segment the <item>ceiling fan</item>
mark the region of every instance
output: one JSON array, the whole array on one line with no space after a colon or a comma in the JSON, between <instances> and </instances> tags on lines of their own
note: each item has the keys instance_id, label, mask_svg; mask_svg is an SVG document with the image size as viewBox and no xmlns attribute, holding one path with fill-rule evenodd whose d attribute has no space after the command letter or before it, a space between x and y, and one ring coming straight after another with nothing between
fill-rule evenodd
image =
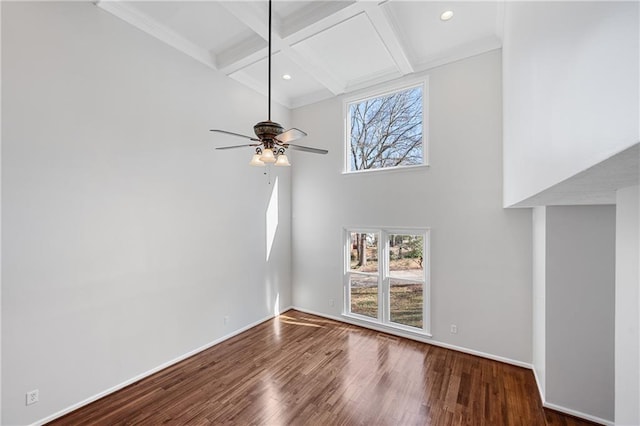
<instances>
[{"instance_id":1,"label":"ceiling fan","mask_svg":"<svg viewBox=\"0 0 640 426\"><path fill-rule=\"evenodd\" d=\"M327 150L303 146L290 143L307 135L308 134L298 128L292 128L285 131L283 127L278 123L271 121L271 58L272 54L271 50L272 14L272 0L269 0L269 25L268 48L268 120L260 122L254 125L254 132L257 137L249 136L233 132L217 129L211 129L210 131L244 138L254 142L246 144L220 147L215 148L219 150L233 149L245 147L255 147L256 151L252 158L250 164L256 166L265 166L265 164L275 163L275 166L290 166L286 153L286 149L290 148L296 150L304 151L319 154L328 154Z\"/></svg>"}]
</instances>

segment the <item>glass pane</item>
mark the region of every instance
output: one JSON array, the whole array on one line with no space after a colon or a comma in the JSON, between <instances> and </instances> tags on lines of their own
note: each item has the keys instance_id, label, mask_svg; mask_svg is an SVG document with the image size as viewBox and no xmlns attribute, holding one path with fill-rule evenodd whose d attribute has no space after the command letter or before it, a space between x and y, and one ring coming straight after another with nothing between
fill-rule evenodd
<instances>
[{"instance_id":1,"label":"glass pane","mask_svg":"<svg viewBox=\"0 0 640 426\"><path fill-rule=\"evenodd\" d=\"M350 235L350 270L362 272L378 272L378 233L358 233L352 232Z\"/></svg>"},{"instance_id":2,"label":"glass pane","mask_svg":"<svg viewBox=\"0 0 640 426\"><path fill-rule=\"evenodd\" d=\"M349 171L424 164L423 147L423 86L418 86L379 97L373 98L350 104L349 109L350 130L349 153Z\"/></svg>"},{"instance_id":3,"label":"glass pane","mask_svg":"<svg viewBox=\"0 0 640 426\"><path fill-rule=\"evenodd\" d=\"M423 292L424 284L421 282L413 282L390 279L390 320L396 323L419 328L423 327Z\"/></svg>"},{"instance_id":4,"label":"glass pane","mask_svg":"<svg viewBox=\"0 0 640 426\"><path fill-rule=\"evenodd\" d=\"M424 281L424 255L423 251L424 245L424 235L409 235L391 234L389 237L389 277L402 278L413 280Z\"/></svg>"},{"instance_id":5,"label":"glass pane","mask_svg":"<svg viewBox=\"0 0 640 426\"><path fill-rule=\"evenodd\" d=\"M374 318L378 318L378 278L353 274L350 277L351 307L351 312L354 313L367 316Z\"/></svg>"}]
</instances>

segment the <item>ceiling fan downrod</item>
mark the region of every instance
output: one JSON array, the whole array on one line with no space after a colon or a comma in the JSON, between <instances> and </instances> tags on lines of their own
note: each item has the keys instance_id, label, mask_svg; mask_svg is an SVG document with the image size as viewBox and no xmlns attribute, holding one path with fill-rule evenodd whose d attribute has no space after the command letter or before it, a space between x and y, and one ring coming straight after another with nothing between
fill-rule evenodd
<instances>
[{"instance_id":1,"label":"ceiling fan downrod","mask_svg":"<svg viewBox=\"0 0 640 426\"><path fill-rule=\"evenodd\" d=\"M268 4L269 9L268 28L269 33L268 36L268 121L271 121L271 67L272 45L272 0L269 0L269 6Z\"/></svg>"},{"instance_id":2,"label":"ceiling fan downrod","mask_svg":"<svg viewBox=\"0 0 640 426\"><path fill-rule=\"evenodd\" d=\"M292 128L285 131L283 127L278 123L271 121L271 106L272 72L271 68L272 58L272 0L269 0L268 5L268 84L268 120L260 122L254 125L254 132L256 137L249 136L237 133L219 129L211 129L211 131L244 138L252 142L241 145L225 146L215 148L223 150L247 147L255 147L256 151L250 163L251 165L262 166L273 163L277 166L289 166L290 164L286 155L286 150L290 148L297 150L320 154L326 154L328 151L324 149L313 148L290 143L307 135L305 132L296 128Z\"/></svg>"}]
</instances>

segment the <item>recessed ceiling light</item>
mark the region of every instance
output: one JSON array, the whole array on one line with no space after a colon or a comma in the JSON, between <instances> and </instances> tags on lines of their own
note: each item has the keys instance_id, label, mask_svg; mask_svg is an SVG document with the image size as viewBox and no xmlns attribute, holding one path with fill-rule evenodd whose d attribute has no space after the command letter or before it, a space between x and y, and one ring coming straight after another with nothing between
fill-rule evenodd
<instances>
[{"instance_id":1,"label":"recessed ceiling light","mask_svg":"<svg viewBox=\"0 0 640 426\"><path fill-rule=\"evenodd\" d=\"M449 20L453 17L454 13L454 12L450 10L446 10L448 11L444 11L440 16L440 19L443 21L447 21Z\"/></svg>"},{"instance_id":2,"label":"recessed ceiling light","mask_svg":"<svg viewBox=\"0 0 640 426\"><path fill-rule=\"evenodd\" d=\"M287 74L283 74L285 75L282 75L282 79L286 80L290 80L292 78L291 75Z\"/></svg>"}]
</instances>

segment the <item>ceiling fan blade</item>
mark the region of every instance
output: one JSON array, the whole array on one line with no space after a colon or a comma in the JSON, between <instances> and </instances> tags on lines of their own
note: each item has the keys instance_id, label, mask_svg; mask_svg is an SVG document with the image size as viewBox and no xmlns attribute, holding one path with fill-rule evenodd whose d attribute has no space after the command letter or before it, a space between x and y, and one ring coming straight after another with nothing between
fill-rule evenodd
<instances>
[{"instance_id":1,"label":"ceiling fan blade","mask_svg":"<svg viewBox=\"0 0 640 426\"><path fill-rule=\"evenodd\" d=\"M286 147L291 149L303 151L320 154L327 154L329 150L314 148L292 144L287 144Z\"/></svg>"},{"instance_id":2,"label":"ceiling fan blade","mask_svg":"<svg viewBox=\"0 0 640 426\"><path fill-rule=\"evenodd\" d=\"M262 144L242 144L244 145L225 146L221 147L217 147L214 149L221 150L234 149L238 148L251 147L259 146Z\"/></svg>"},{"instance_id":3,"label":"ceiling fan blade","mask_svg":"<svg viewBox=\"0 0 640 426\"><path fill-rule=\"evenodd\" d=\"M249 136L232 132L223 130L216 129L212 129L209 131L221 133L244 138L254 141L260 141L259 139Z\"/></svg>"},{"instance_id":4,"label":"ceiling fan blade","mask_svg":"<svg viewBox=\"0 0 640 426\"><path fill-rule=\"evenodd\" d=\"M299 139L303 137L307 136L307 133L299 129L295 128L290 128L292 129L287 130L275 137L279 141L283 143L287 143L291 141Z\"/></svg>"}]
</instances>

